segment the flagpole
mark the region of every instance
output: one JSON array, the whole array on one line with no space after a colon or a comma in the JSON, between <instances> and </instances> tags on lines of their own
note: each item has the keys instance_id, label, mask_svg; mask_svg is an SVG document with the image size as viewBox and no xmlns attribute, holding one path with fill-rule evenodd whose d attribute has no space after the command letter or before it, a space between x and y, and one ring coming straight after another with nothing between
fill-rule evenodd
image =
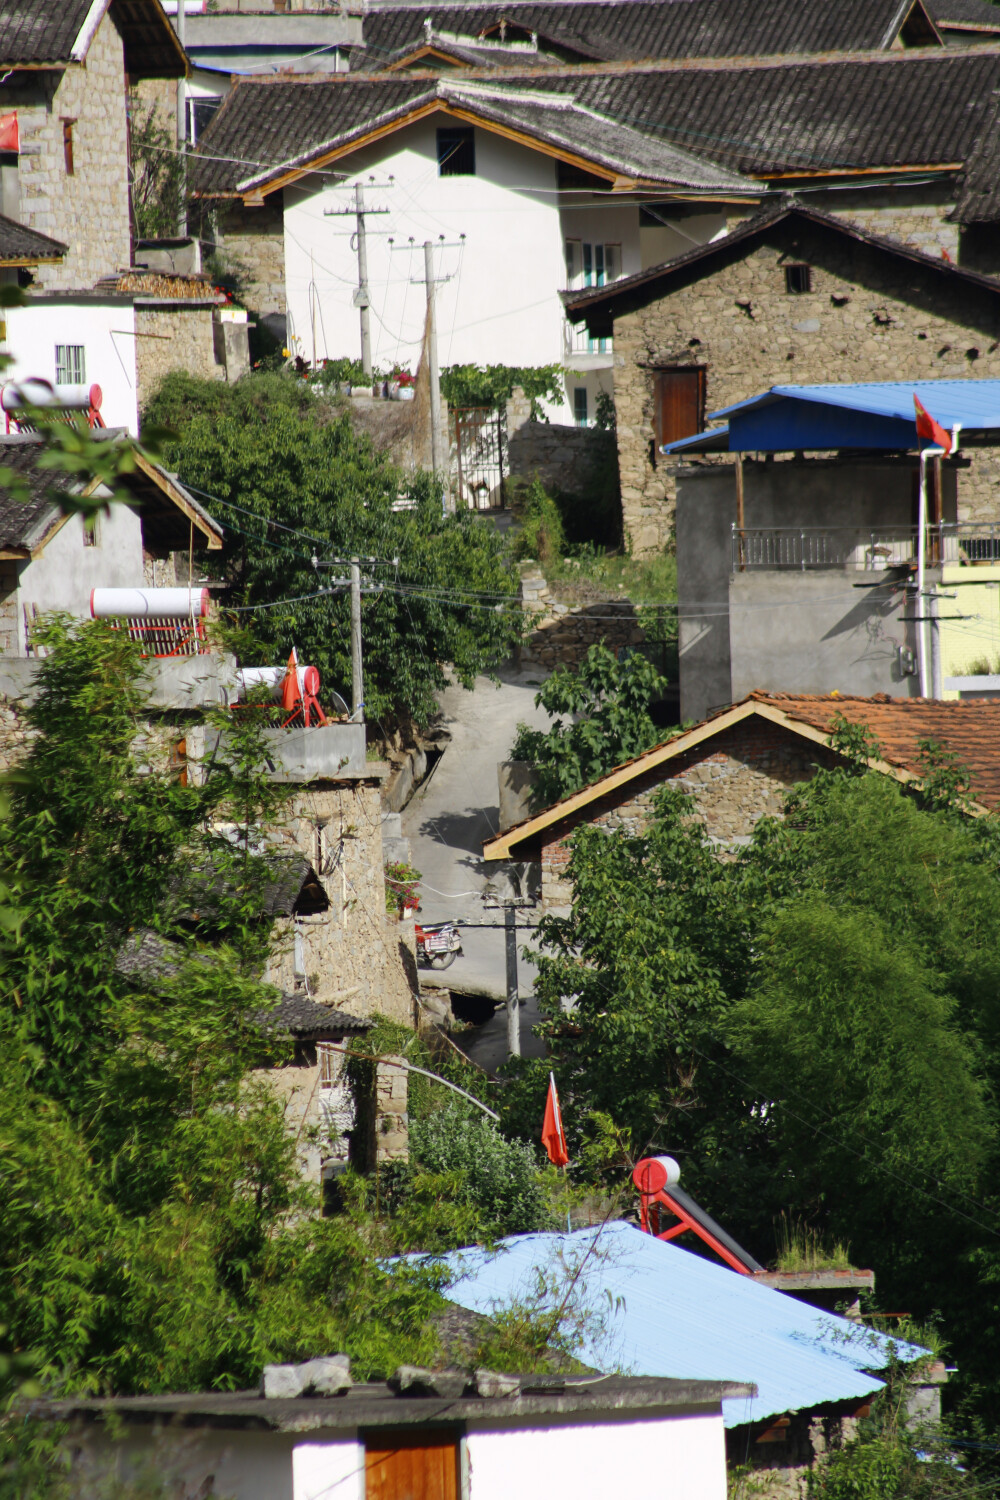
<instances>
[{"instance_id":1,"label":"flagpole","mask_svg":"<svg viewBox=\"0 0 1000 1500\"><path fill-rule=\"evenodd\" d=\"M926 483L926 463L929 450L919 450L918 545L917 568L917 635L920 691L921 698L929 698L929 662L928 639L925 600L925 561L927 504Z\"/></svg>"}]
</instances>

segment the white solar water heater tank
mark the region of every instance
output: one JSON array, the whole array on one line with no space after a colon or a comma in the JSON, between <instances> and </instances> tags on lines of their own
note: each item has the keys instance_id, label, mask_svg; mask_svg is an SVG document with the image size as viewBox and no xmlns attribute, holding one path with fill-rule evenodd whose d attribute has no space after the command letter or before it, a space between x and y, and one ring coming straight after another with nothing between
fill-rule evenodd
<instances>
[{"instance_id":1,"label":"white solar water heater tank","mask_svg":"<svg viewBox=\"0 0 1000 1500\"><path fill-rule=\"evenodd\" d=\"M0 391L0 405L5 412L15 412L28 407L79 410L99 410L103 401L102 388L97 384L56 384L41 378L32 377L19 381L12 381L5 384Z\"/></svg>"},{"instance_id":2,"label":"white solar water heater tank","mask_svg":"<svg viewBox=\"0 0 1000 1500\"><path fill-rule=\"evenodd\" d=\"M207 589L176 588L94 588L91 593L91 617L97 619L144 619L176 620L206 617L209 611L209 593Z\"/></svg>"}]
</instances>

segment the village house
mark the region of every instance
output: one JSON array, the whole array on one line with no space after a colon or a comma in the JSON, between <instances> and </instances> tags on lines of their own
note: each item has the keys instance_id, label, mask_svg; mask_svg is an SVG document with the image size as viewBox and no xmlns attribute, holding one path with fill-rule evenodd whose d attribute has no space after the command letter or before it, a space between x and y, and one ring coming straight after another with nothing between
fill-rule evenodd
<instances>
[{"instance_id":1,"label":"village house","mask_svg":"<svg viewBox=\"0 0 1000 1500\"><path fill-rule=\"evenodd\" d=\"M25 290L26 305L6 310L0 332L8 379L42 378L59 388L99 388L101 421L137 434L140 411L166 371L179 368L211 378L235 378L246 362L227 349L220 328L225 300L202 275L164 275L160 270L137 266L130 196L128 89L143 80L182 78L188 64L158 0L74 0L55 8L41 0L31 0L10 13L0 10L0 278Z\"/></svg>"},{"instance_id":2,"label":"village house","mask_svg":"<svg viewBox=\"0 0 1000 1500\"><path fill-rule=\"evenodd\" d=\"M721 1398L751 1396L753 1386L726 1380L647 1379L615 1375L594 1383L593 1377L437 1372L402 1366L387 1383L352 1384L346 1356L334 1356L295 1366L265 1366L261 1394L243 1392L34 1402L31 1418L69 1422L78 1473L99 1480L126 1467L176 1476L185 1493L200 1493L207 1484L236 1500L326 1500L332 1493L346 1500L400 1500L403 1495L438 1500L498 1500L515 1492L524 1500L549 1500L555 1494L602 1500L636 1461L636 1453L652 1454L670 1475L671 1493L679 1500L726 1500L726 1473Z\"/></svg>"},{"instance_id":3,"label":"village house","mask_svg":"<svg viewBox=\"0 0 1000 1500\"><path fill-rule=\"evenodd\" d=\"M614 337L617 430L625 530L637 552L658 551L673 535L678 455L662 455L661 447L704 430L707 412L729 407L773 385L843 381L930 380L1000 376L1000 281L941 256L921 251L799 202L786 201L744 221L723 238L614 285L567 298L568 316L583 320L593 337ZM989 522L999 519L995 496L1000 473L996 448L978 447L957 479L957 520ZM815 506L813 524L835 523ZM801 525L811 500L804 495Z\"/></svg>"},{"instance_id":4,"label":"village house","mask_svg":"<svg viewBox=\"0 0 1000 1500\"><path fill-rule=\"evenodd\" d=\"M829 741L838 718L867 728L881 748L871 766L902 784L919 783L925 772L919 741L930 739L953 753L970 774L971 812L991 811L1000 804L1000 768L994 751L1000 720L999 702L852 697L835 693L825 696L753 692L746 699L620 766L593 783L512 825L484 844L483 860L523 863L540 871L541 904L546 908L568 906L573 896L567 873L572 835L582 824L639 835L646 826L661 787L669 785L686 792L709 840L723 858L747 843L760 818L782 815L785 792L814 776L817 767L831 768L845 762Z\"/></svg>"}]
</instances>

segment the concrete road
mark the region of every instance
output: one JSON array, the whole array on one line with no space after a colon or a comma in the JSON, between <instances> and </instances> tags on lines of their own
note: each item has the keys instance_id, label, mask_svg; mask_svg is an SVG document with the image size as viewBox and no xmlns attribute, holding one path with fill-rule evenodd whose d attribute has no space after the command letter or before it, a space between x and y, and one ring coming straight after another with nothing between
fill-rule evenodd
<instances>
[{"instance_id":1,"label":"concrete road","mask_svg":"<svg viewBox=\"0 0 1000 1500\"><path fill-rule=\"evenodd\" d=\"M420 970L422 986L437 986L502 1002L495 1016L470 1037L466 1049L479 1064L492 1071L506 1057L506 1019L502 1004L506 994L505 943L502 911L484 906L481 894L488 879L481 855L483 840L499 830L497 763L507 758L519 721L543 729L551 722L544 710L535 708L533 699L543 677L539 670L503 670L500 687L485 678L478 679L473 693L452 685L439 702L451 740L434 769L402 814L402 831L410 842L412 862L421 873L421 917L429 922L450 918L462 924L464 954L445 971ZM522 924L535 920L535 913L519 915L518 957L522 1050L525 1055L540 1055L542 1048L530 1032L539 1017L531 995L534 968L519 953L528 935Z\"/></svg>"}]
</instances>

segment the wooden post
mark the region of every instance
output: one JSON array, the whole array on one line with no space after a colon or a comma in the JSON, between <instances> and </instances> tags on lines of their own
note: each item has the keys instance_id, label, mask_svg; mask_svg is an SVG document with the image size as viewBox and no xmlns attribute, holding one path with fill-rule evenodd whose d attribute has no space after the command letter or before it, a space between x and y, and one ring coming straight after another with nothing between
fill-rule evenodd
<instances>
[{"instance_id":1,"label":"wooden post","mask_svg":"<svg viewBox=\"0 0 1000 1500\"><path fill-rule=\"evenodd\" d=\"M738 565L741 572L745 569L744 536L745 515L744 510L744 482L742 452L737 452L735 456L736 521L738 541Z\"/></svg>"}]
</instances>

